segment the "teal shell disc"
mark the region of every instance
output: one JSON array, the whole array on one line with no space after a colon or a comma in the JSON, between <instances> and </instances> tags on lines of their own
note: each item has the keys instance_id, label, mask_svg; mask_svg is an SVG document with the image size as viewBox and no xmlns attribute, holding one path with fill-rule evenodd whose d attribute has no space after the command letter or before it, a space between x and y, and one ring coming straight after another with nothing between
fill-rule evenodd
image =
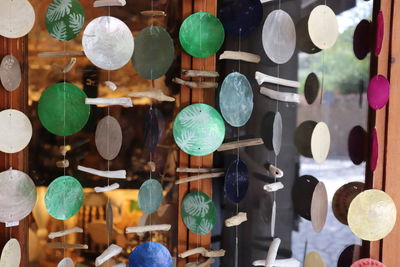
<instances>
[{"instance_id":1,"label":"teal shell disc","mask_svg":"<svg viewBox=\"0 0 400 267\"><path fill-rule=\"evenodd\" d=\"M157 211L161 203L163 198L163 193L162 195L163 190L161 185L157 180L153 179L150 179L145 182L142 185L139 192L138 199L139 208L145 213L147 214L151 214Z\"/></svg>"}]
</instances>

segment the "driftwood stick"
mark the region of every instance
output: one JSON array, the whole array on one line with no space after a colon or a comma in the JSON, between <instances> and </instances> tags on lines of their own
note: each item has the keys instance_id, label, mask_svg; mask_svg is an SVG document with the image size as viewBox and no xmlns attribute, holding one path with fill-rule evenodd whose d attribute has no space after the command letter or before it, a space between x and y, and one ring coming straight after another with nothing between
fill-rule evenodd
<instances>
[{"instance_id":1,"label":"driftwood stick","mask_svg":"<svg viewBox=\"0 0 400 267\"><path fill-rule=\"evenodd\" d=\"M71 244L60 242L55 242L53 243L47 243L47 247L53 249L88 249L88 245L84 244Z\"/></svg>"},{"instance_id":2,"label":"driftwood stick","mask_svg":"<svg viewBox=\"0 0 400 267\"><path fill-rule=\"evenodd\" d=\"M126 170L109 171L105 171L97 170L92 168L88 168L83 166L78 165L78 167L77 169L83 172L103 177L109 178L126 179Z\"/></svg>"},{"instance_id":3,"label":"driftwood stick","mask_svg":"<svg viewBox=\"0 0 400 267\"><path fill-rule=\"evenodd\" d=\"M232 60L239 60L248 62L253 63L259 63L261 59L259 55L246 52L236 51L225 51L220 55L219 60L229 59Z\"/></svg>"},{"instance_id":4,"label":"driftwood stick","mask_svg":"<svg viewBox=\"0 0 400 267\"><path fill-rule=\"evenodd\" d=\"M280 245L281 241L279 238L274 238L274 239L270 245L265 262L265 266L268 267L273 267L277 256L278 249Z\"/></svg>"},{"instance_id":5,"label":"driftwood stick","mask_svg":"<svg viewBox=\"0 0 400 267\"><path fill-rule=\"evenodd\" d=\"M69 161L67 160L60 160L62 161L57 161L56 164L57 167L60 168L65 168L69 167Z\"/></svg>"},{"instance_id":6,"label":"driftwood stick","mask_svg":"<svg viewBox=\"0 0 400 267\"><path fill-rule=\"evenodd\" d=\"M110 81L105 81L105 85L112 91L115 91L117 88L117 86L114 82Z\"/></svg>"},{"instance_id":7,"label":"driftwood stick","mask_svg":"<svg viewBox=\"0 0 400 267\"><path fill-rule=\"evenodd\" d=\"M274 237L275 235L276 218L276 201L274 200L273 202L271 214L271 236Z\"/></svg>"},{"instance_id":8,"label":"driftwood stick","mask_svg":"<svg viewBox=\"0 0 400 267\"><path fill-rule=\"evenodd\" d=\"M190 262L185 264L184 267L205 267L216 262L215 261L213 258L210 258L208 259L204 262Z\"/></svg>"},{"instance_id":9,"label":"driftwood stick","mask_svg":"<svg viewBox=\"0 0 400 267\"><path fill-rule=\"evenodd\" d=\"M120 263L118 264L111 266L113 267L126 267L126 263Z\"/></svg>"},{"instance_id":10,"label":"driftwood stick","mask_svg":"<svg viewBox=\"0 0 400 267\"><path fill-rule=\"evenodd\" d=\"M187 178L183 178L176 181L175 184L180 184L187 183L200 180L211 178L215 178L222 177L224 176L224 172L218 172L214 173L208 173L195 176L192 176Z\"/></svg>"},{"instance_id":11,"label":"driftwood stick","mask_svg":"<svg viewBox=\"0 0 400 267\"><path fill-rule=\"evenodd\" d=\"M101 255L96 258L95 262L95 266L99 266L113 257L116 256L122 252L122 248L120 246L113 244L111 244Z\"/></svg>"},{"instance_id":12,"label":"driftwood stick","mask_svg":"<svg viewBox=\"0 0 400 267\"><path fill-rule=\"evenodd\" d=\"M219 77L219 73L214 71L210 71L196 70L182 70L182 75L188 77L203 77L214 78Z\"/></svg>"},{"instance_id":13,"label":"driftwood stick","mask_svg":"<svg viewBox=\"0 0 400 267\"><path fill-rule=\"evenodd\" d=\"M300 83L297 81L293 81L285 79L275 77L256 71L255 76L255 78L259 85L260 85L263 83L267 83L278 84L284 86L296 88L298 88L300 87Z\"/></svg>"},{"instance_id":14,"label":"driftwood stick","mask_svg":"<svg viewBox=\"0 0 400 267\"><path fill-rule=\"evenodd\" d=\"M72 57L85 56L84 52L82 51L56 51L54 52L42 52L38 54L38 57L43 58L57 58L68 57Z\"/></svg>"},{"instance_id":15,"label":"driftwood stick","mask_svg":"<svg viewBox=\"0 0 400 267\"><path fill-rule=\"evenodd\" d=\"M173 78L173 80L172 81L178 84L186 86L190 88L196 88L205 89L216 88L218 87L218 83L214 82L204 82L190 81L186 81L179 78Z\"/></svg>"},{"instance_id":16,"label":"driftwood stick","mask_svg":"<svg viewBox=\"0 0 400 267\"><path fill-rule=\"evenodd\" d=\"M157 16L166 16L166 13L164 11L156 10L147 10L143 11L140 11L141 15L146 16L156 17Z\"/></svg>"},{"instance_id":17,"label":"driftwood stick","mask_svg":"<svg viewBox=\"0 0 400 267\"><path fill-rule=\"evenodd\" d=\"M108 186L102 187L95 187L94 190L96 193L101 193L110 191L118 189L121 186L117 183L115 183L113 184Z\"/></svg>"},{"instance_id":18,"label":"driftwood stick","mask_svg":"<svg viewBox=\"0 0 400 267\"><path fill-rule=\"evenodd\" d=\"M150 161L148 162L147 163L147 164L149 167L151 171L151 172L155 172L156 170L156 166L155 162L151 161Z\"/></svg>"},{"instance_id":19,"label":"driftwood stick","mask_svg":"<svg viewBox=\"0 0 400 267\"><path fill-rule=\"evenodd\" d=\"M264 185L264 190L268 192L274 192L284 188L284 185L280 182L275 182L277 183L272 183Z\"/></svg>"},{"instance_id":20,"label":"driftwood stick","mask_svg":"<svg viewBox=\"0 0 400 267\"><path fill-rule=\"evenodd\" d=\"M171 229L171 225L169 224L162 224L158 225L152 225L133 227L128 227L126 228L126 232L127 234L134 233L141 233L155 231L168 231Z\"/></svg>"},{"instance_id":21,"label":"driftwood stick","mask_svg":"<svg viewBox=\"0 0 400 267\"><path fill-rule=\"evenodd\" d=\"M250 139L237 141L225 143L220 146L217 151L224 151L231 150L244 147L255 146L264 144L262 138L252 138L254 139Z\"/></svg>"},{"instance_id":22,"label":"driftwood stick","mask_svg":"<svg viewBox=\"0 0 400 267\"><path fill-rule=\"evenodd\" d=\"M265 166L268 172L275 178L282 178L284 174L282 170L273 165L269 163L265 164Z\"/></svg>"},{"instance_id":23,"label":"driftwood stick","mask_svg":"<svg viewBox=\"0 0 400 267\"><path fill-rule=\"evenodd\" d=\"M300 102L300 98L299 94L295 93L283 92L276 91L265 87L261 87L260 89L260 93L274 100L282 101L283 102L298 103Z\"/></svg>"},{"instance_id":24,"label":"driftwood stick","mask_svg":"<svg viewBox=\"0 0 400 267\"><path fill-rule=\"evenodd\" d=\"M83 233L83 229L79 227L72 227L74 228L64 230L62 231L56 232L52 232L48 234L48 238L51 239L58 238L56 237L61 237L74 233Z\"/></svg>"},{"instance_id":25,"label":"driftwood stick","mask_svg":"<svg viewBox=\"0 0 400 267\"><path fill-rule=\"evenodd\" d=\"M72 58L71 58L69 63L65 66L61 66L54 64L52 65L55 70L60 73L67 73L71 70L72 70L73 67L76 63L76 58L74 57Z\"/></svg>"},{"instance_id":26,"label":"driftwood stick","mask_svg":"<svg viewBox=\"0 0 400 267\"><path fill-rule=\"evenodd\" d=\"M301 263L297 260L293 258L289 258L291 259L276 259L273 265L275 267L300 267L301 265ZM266 261L264 260L257 260L252 263L254 267L255 266L261 266L265 267L266 265Z\"/></svg>"},{"instance_id":27,"label":"driftwood stick","mask_svg":"<svg viewBox=\"0 0 400 267\"><path fill-rule=\"evenodd\" d=\"M212 258L219 257L223 257L225 254L225 250L221 249L221 250L210 251L206 249L203 247L197 247L199 248L191 249L179 254L178 257L183 258L184 258L188 257L192 255L199 254L203 256L203 257Z\"/></svg>"},{"instance_id":28,"label":"driftwood stick","mask_svg":"<svg viewBox=\"0 0 400 267\"><path fill-rule=\"evenodd\" d=\"M99 7L116 6L124 6L126 5L126 1L124 0L98 0L93 3L93 7Z\"/></svg>"},{"instance_id":29,"label":"driftwood stick","mask_svg":"<svg viewBox=\"0 0 400 267\"><path fill-rule=\"evenodd\" d=\"M220 172L225 170L222 168L178 168L177 167L176 172L181 173L205 173Z\"/></svg>"},{"instance_id":30,"label":"driftwood stick","mask_svg":"<svg viewBox=\"0 0 400 267\"><path fill-rule=\"evenodd\" d=\"M162 90L150 90L152 91L139 92L135 92L128 95L131 97L145 97L149 98L162 102L174 102L175 100L175 98L165 95Z\"/></svg>"},{"instance_id":31,"label":"driftwood stick","mask_svg":"<svg viewBox=\"0 0 400 267\"><path fill-rule=\"evenodd\" d=\"M118 105L126 107L133 107L132 101L131 99L126 97L121 97L123 98L86 98L85 100L85 104L94 105Z\"/></svg>"},{"instance_id":32,"label":"driftwood stick","mask_svg":"<svg viewBox=\"0 0 400 267\"><path fill-rule=\"evenodd\" d=\"M225 220L225 225L226 227L230 227L237 226L246 221L247 221L247 213L243 212L239 212L238 214Z\"/></svg>"}]
</instances>

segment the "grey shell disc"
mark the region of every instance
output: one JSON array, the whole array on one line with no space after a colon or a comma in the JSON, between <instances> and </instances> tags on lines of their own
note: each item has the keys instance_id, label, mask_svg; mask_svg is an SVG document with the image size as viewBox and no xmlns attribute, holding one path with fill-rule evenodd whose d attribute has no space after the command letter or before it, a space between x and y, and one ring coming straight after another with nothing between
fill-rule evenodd
<instances>
[{"instance_id":1,"label":"grey shell disc","mask_svg":"<svg viewBox=\"0 0 400 267\"><path fill-rule=\"evenodd\" d=\"M135 38L135 50L132 59L135 69L140 76L146 79L151 80L157 79L166 73L170 67L174 59L175 51L173 40L165 29L157 26L149 26L140 31L138 35Z\"/></svg>"},{"instance_id":2,"label":"grey shell disc","mask_svg":"<svg viewBox=\"0 0 400 267\"><path fill-rule=\"evenodd\" d=\"M12 222L21 220L30 214L36 202L37 196L35 185L30 177L25 173L18 170L8 170L0 173L0 222Z\"/></svg>"},{"instance_id":3,"label":"grey shell disc","mask_svg":"<svg viewBox=\"0 0 400 267\"><path fill-rule=\"evenodd\" d=\"M29 119L25 114L20 111L13 109L8 109L0 112L0 124L3 128L0 132L0 151L7 153L15 153L20 151L24 149L29 143L31 139L32 135L32 127L31 123Z\"/></svg>"},{"instance_id":4,"label":"grey shell disc","mask_svg":"<svg viewBox=\"0 0 400 267\"><path fill-rule=\"evenodd\" d=\"M120 151L122 144L122 131L119 123L114 117L110 116L106 116L100 120L97 126L95 134L95 139L96 147L99 153L103 158L107 160L111 160L115 159Z\"/></svg>"},{"instance_id":5,"label":"grey shell disc","mask_svg":"<svg viewBox=\"0 0 400 267\"><path fill-rule=\"evenodd\" d=\"M110 70L115 70L121 68L129 62L133 54L134 48L134 40L131 31L125 23L115 17L107 16L104 16L93 19L87 26L83 33L82 43L85 54L92 63L101 69Z\"/></svg>"},{"instance_id":6,"label":"grey shell disc","mask_svg":"<svg viewBox=\"0 0 400 267\"><path fill-rule=\"evenodd\" d=\"M245 76L237 72L231 73L224 79L219 96L219 100L221 112L223 117L229 124L235 127L240 127L246 124L250 117L252 113L253 107L253 93L252 88L249 82Z\"/></svg>"},{"instance_id":7,"label":"grey shell disc","mask_svg":"<svg viewBox=\"0 0 400 267\"><path fill-rule=\"evenodd\" d=\"M262 43L266 54L274 63L281 64L288 62L293 55L296 47L296 31L295 26L292 19L289 14L282 10L275 10L270 13L265 21L263 28L262 35Z\"/></svg>"},{"instance_id":8,"label":"grey shell disc","mask_svg":"<svg viewBox=\"0 0 400 267\"><path fill-rule=\"evenodd\" d=\"M0 0L0 35L1 35L7 38L19 38L29 33L32 29L34 25L35 21L35 13L34 9L32 5L29 1L25 0Z\"/></svg>"},{"instance_id":9,"label":"grey shell disc","mask_svg":"<svg viewBox=\"0 0 400 267\"><path fill-rule=\"evenodd\" d=\"M1 82L4 88L8 91L12 91L16 90L19 86L21 82L21 68L17 58L11 55L6 55L2 60L0 67L0 76Z\"/></svg>"},{"instance_id":10,"label":"grey shell disc","mask_svg":"<svg viewBox=\"0 0 400 267\"><path fill-rule=\"evenodd\" d=\"M19 243L17 239L11 238L5 245L2 251L0 261L0 266L3 267L18 267L20 266L21 256L21 248Z\"/></svg>"},{"instance_id":11,"label":"grey shell disc","mask_svg":"<svg viewBox=\"0 0 400 267\"><path fill-rule=\"evenodd\" d=\"M273 113L275 112L268 112L263 119L262 126L262 137L264 141L265 139L265 145L269 150L273 150L276 156L280 153L282 138L282 118L280 113L279 112Z\"/></svg>"}]
</instances>

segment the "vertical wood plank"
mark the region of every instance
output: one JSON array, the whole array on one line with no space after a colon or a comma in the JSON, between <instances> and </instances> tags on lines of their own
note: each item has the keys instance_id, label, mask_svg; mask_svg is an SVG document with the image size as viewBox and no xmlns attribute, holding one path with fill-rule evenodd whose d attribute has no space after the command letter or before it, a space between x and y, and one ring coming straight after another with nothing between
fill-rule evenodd
<instances>
[{"instance_id":1,"label":"vertical wood plank","mask_svg":"<svg viewBox=\"0 0 400 267\"><path fill-rule=\"evenodd\" d=\"M9 109L16 109L26 113L27 109L28 91L28 67L27 44L28 38L26 37L15 39L8 39L0 36L0 61L6 54L11 54L17 58L21 66L22 80L19 88L12 92L6 91L0 83L0 110ZM2 249L6 242L11 238L16 238L19 242L22 250L21 267L24 267L28 266L28 235L29 219L26 218L21 221L19 227L5 228L4 224L0 222L0 248ZM24 150L18 153L10 154L0 153L0 171L3 171L11 167L22 171L27 172L28 166L28 148L25 148Z\"/></svg>"}]
</instances>

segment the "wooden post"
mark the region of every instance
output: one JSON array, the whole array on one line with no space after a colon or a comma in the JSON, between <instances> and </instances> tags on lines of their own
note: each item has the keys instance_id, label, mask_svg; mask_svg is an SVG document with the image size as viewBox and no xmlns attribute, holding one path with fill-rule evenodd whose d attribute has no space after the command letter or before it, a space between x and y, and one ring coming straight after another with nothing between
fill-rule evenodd
<instances>
[{"instance_id":1,"label":"wooden post","mask_svg":"<svg viewBox=\"0 0 400 267\"><path fill-rule=\"evenodd\" d=\"M8 39L0 36L0 59L1 61L6 54L11 54L19 60L21 66L22 76L22 81L19 88L12 92L6 91L0 83L0 110L9 109L16 109L26 113L27 109L28 91L28 53L27 46L28 38L26 37L15 39ZM2 249L7 241L11 238L16 238L19 242L22 250L21 267L28 267L28 237L29 219L26 218L21 221L19 226L10 228L5 228L5 224L0 223L0 248ZM28 168L28 148L25 148L24 150L18 153L10 154L0 153L0 171L4 171L12 167L15 169L26 172Z\"/></svg>"},{"instance_id":2,"label":"wooden post","mask_svg":"<svg viewBox=\"0 0 400 267\"><path fill-rule=\"evenodd\" d=\"M179 203L178 236L178 253L201 246L209 249L211 241L211 234L208 234L200 236L188 231L181 218L181 203L185 195L191 191L199 190L212 197L212 180L203 180L179 185L179 194L178 199ZM185 86L181 86L180 104L182 108L193 103L206 103L212 105L214 104L214 98L215 90L211 89L198 89L200 88L190 89ZM196 12L203 11L216 15L217 9L217 0L183 0L183 19ZM192 58L183 51L182 56L181 69L188 69L214 71L216 70L216 55L205 58ZM201 167L212 167L213 159L213 154L203 157L199 157L189 156L180 150L180 158L179 160L181 168L190 167L194 168ZM178 267L183 267L188 259L178 259ZM187 258L191 261L196 261L197 256ZM181 174L180 177L187 177L187 174ZM193 78L193 80L201 80L201 78ZM182 77L182 79L187 79L187 77Z\"/></svg>"}]
</instances>

